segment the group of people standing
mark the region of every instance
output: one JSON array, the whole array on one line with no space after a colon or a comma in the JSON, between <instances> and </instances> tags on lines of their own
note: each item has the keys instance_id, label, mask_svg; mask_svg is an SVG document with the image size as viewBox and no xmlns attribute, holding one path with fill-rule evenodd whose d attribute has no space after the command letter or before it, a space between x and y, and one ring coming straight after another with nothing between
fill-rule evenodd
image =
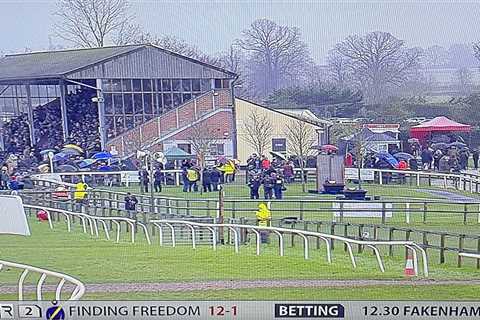
<instances>
[{"instance_id":1,"label":"group of people standing","mask_svg":"<svg viewBox=\"0 0 480 320\"><path fill-rule=\"evenodd\" d=\"M259 157L257 154L253 154L247 161L247 177L248 179L247 184L250 189L250 199L260 199L259 189L263 184L264 199L283 199L283 192L286 191L285 183L293 182L294 172L292 164L288 161L282 162L277 159L270 161L267 157L263 156Z\"/></svg>"},{"instance_id":2,"label":"group of people standing","mask_svg":"<svg viewBox=\"0 0 480 320\"><path fill-rule=\"evenodd\" d=\"M186 160L182 162L182 176L183 192L195 192L199 191L199 184L201 183L201 188L203 188L203 192L207 192L218 191L218 185L225 182L224 173L215 167L208 167L203 169L203 171L197 166L195 166L191 160Z\"/></svg>"},{"instance_id":3,"label":"group of people standing","mask_svg":"<svg viewBox=\"0 0 480 320\"><path fill-rule=\"evenodd\" d=\"M422 150L421 155L421 160L423 169L426 170L446 171L451 172L451 171L456 172L467 169L470 156L470 153L468 149L449 148L444 150L438 149L434 150L428 147ZM474 149L472 152L473 164L474 168L478 170L479 162L479 156L480 154L478 149Z\"/></svg>"}]
</instances>

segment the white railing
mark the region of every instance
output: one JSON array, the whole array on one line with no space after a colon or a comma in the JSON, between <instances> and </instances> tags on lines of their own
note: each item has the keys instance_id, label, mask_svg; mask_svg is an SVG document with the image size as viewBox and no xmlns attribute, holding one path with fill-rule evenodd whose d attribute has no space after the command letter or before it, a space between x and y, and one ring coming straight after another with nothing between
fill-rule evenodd
<instances>
[{"instance_id":1,"label":"white railing","mask_svg":"<svg viewBox=\"0 0 480 320\"><path fill-rule=\"evenodd\" d=\"M219 228L227 228L234 234L234 244L235 252L239 253L239 230L243 229L252 231L256 237L256 254L260 256L261 240L260 231L266 231L276 234L279 240L279 255L284 257L284 233L294 234L300 236L303 240L304 258L309 260L309 237L318 238L325 242L327 259L328 263L331 263L331 241L340 241L344 243L347 249L353 267L356 268L356 262L354 254L353 256L352 244L361 245L371 248L375 255L381 272L385 272L384 264L377 246L402 246L412 251L415 274L418 274L418 255L421 254L423 265L423 275L428 278L428 264L426 251L414 242L410 241L375 241L359 240L338 236L316 232L294 229L290 229L275 227L264 227L252 225L200 223L180 220L151 220L150 222L158 228L160 245L163 245L163 225L167 226L171 232L172 246L175 247L175 225L183 225L188 227L191 231L192 248L196 248L196 228L207 228L212 234L212 247L216 251L217 239L217 233Z\"/></svg>"},{"instance_id":2,"label":"white railing","mask_svg":"<svg viewBox=\"0 0 480 320\"><path fill-rule=\"evenodd\" d=\"M152 244L149 235L148 230L146 225L133 219L122 217L110 217L94 216L83 213L68 211L66 210L48 207L24 204L24 208L36 209L45 211L47 215L50 229L54 228L52 220L52 212L56 212L64 216L67 224L67 228L68 232L71 232L72 221L74 217L78 217L82 224L83 232L87 234L87 221L90 230L90 234L93 236L99 237L99 223L102 225L106 239L110 241L109 229L108 231L107 222L111 222L115 224L116 228L116 242L119 243L121 231L122 230L121 223L123 222L130 227L131 235L131 242L135 244L135 226L138 225L143 229L147 243Z\"/></svg>"},{"instance_id":3,"label":"white railing","mask_svg":"<svg viewBox=\"0 0 480 320\"><path fill-rule=\"evenodd\" d=\"M75 287L68 300L78 300L85 294L85 287L83 283L76 279L68 275L35 267L28 265L21 264L2 260L0 260L0 272L5 267L15 268L23 270L18 281L18 301L23 301L23 294L24 282L27 276L31 272L41 274L36 286L36 299L40 302L43 298L43 286L47 277L52 277L60 279L60 280L55 289L55 300L60 301L63 287L67 281L74 285Z\"/></svg>"}]
</instances>

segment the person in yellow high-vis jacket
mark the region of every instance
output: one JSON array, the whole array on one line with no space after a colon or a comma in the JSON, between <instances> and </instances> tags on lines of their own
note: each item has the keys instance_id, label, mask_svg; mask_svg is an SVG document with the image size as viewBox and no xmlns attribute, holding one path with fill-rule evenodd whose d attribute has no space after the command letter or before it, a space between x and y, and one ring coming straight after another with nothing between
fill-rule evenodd
<instances>
[{"instance_id":1,"label":"person in yellow high-vis jacket","mask_svg":"<svg viewBox=\"0 0 480 320\"><path fill-rule=\"evenodd\" d=\"M265 203L260 203L256 212L257 224L262 227L265 227L270 226L271 218L271 212L270 210ZM268 242L268 238L269 232L265 230L261 230L260 232L261 240L262 243L266 243Z\"/></svg>"},{"instance_id":2,"label":"person in yellow high-vis jacket","mask_svg":"<svg viewBox=\"0 0 480 320\"><path fill-rule=\"evenodd\" d=\"M82 211L82 204L84 204L87 196L87 191L88 185L82 181L80 181L75 185L74 198L74 199L77 204L77 210Z\"/></svg>"}]
</instances>

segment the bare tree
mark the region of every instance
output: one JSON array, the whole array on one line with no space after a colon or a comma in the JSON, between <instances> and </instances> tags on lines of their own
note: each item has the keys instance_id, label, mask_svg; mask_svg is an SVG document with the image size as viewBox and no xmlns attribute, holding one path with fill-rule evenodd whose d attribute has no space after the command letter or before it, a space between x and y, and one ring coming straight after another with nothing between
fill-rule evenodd
<instances>
[{"instance_id":1,"label":"bare tree","mask_svg":"<svg viewBox=\"0 0 480 320\"><path fill-rule=\"evenodd\" d=\"M385 97L391 87L398 87L408 80L410 74L418 68L420 55L420 51L416 49L407 49L403 41L396 38L389 33L377 31L362 36L354 35L348 37L343 41L337 44L334 49L335 54L345 59L345 66L347 71L355 81L358 87L362 89L367 99L372 103L378 103Z\"/></svg>"},{"instance_id":2,"label":"bare tree","mask_svg":"<svg viewBox=\"0 0 480 320\"><path fill-rule=\"evenodd\" d=\"M344 56L339 54L334 50L330 50L327 57L328 67L330 77L333 83L340 88L345 88L349 80L349 71L347 67L347 60Z\"/></svg>"},{"instance_id":3,"label":"bare tree","mask_svg":"<svg viewBox=\"0 0 480 320\"><path fill-rule=\"evenodd\" d=\"M54 29L57 36L73 44L78 47L88 48L105 46L110 38L131 20L132 16L128 14L129 6L127 0L58 0L57 5L57 9L54 13L58 20L54 25Z\"/></svg>"},{"instance_id":4,"label":"bare tree","mask_svg":"<svg viewBox=\"0 0 480 320\"><path fill-rule=\"evenodd\" d=\"M250 71L257 74L257 86L262 87L262 93L266 95L279 88L285 82L301 75L306 65L311 60L307 46L301 39L301 34L299 28L278 25L274 22L267 19L254 20L249 29L242 31L242 38L236 41L236 44L249 53L249 57Z\"/></svg>"},{"instance_id":5,"label":"bare tree","mask_svg":"<svg viewBox=\"0 0 480 320\"><path fill-rule=\"evenodd\" d=\"M314 150L311 148L317 144L317 140L315 136L316 135L315 131L311 125L305 121L299 120L290 120L285 127L285 135L287 139L288 149L291 153L297 157L299 162L302 175L302 191L306 193L306 182L304 178L304 172L305 164L307 160L308 156L313 155Z\"/></svg>"},{"instance_id":6,"label":"bare tree","mask_svg":"<svg viewBox=\"0 0 480 320\"><path fill-rule=\"evenodd\" d=\"M200 190L202 190L201 186L203 185L203 173L206 166L206 159L210 152L212 146L217 143L218 139L218 128L205 122L198 122L190 127L188 138L187 138L192 148L192 151L196 154L198 166L200 170Z\"/></svg>"},{"instance_id":7,"label":"bare tree","mask_svg":"<svg viewBox=\"0 0 480 320\"><path fill-rule=\"evenodd\" d=\"M441 46L435 45L429 47L424 50L421 62L424 68L441 68L447 66L449 61L447 49Z\"/></svg>"},{"instance_id":8,"label":"bare tree","mask_svg":"<svg viewBox=\"0 0 480 320\"><path fill-rule=\"evenodd\" d=\"M252 147L258 155L264 155L267 148L271 142L271 138L273 130L271 122L265 114L261 114L254 110L248 117L247 121L243 125L246 135L242 137L244 141Z\"/></svg>"},{"instance_id":9,"label":"bare tree","mask_svg":"<svg viewBox=\"0 0 480 320\"><path fill-rule=\"evenodd\" d=\"M456 83L458 88L459 93L463 95L468 95L472 92L473 82L472 83L473 76L472 72L467 68L460 68L456 70L454 77L454 83Z\"/></svg>"}]
</instances>

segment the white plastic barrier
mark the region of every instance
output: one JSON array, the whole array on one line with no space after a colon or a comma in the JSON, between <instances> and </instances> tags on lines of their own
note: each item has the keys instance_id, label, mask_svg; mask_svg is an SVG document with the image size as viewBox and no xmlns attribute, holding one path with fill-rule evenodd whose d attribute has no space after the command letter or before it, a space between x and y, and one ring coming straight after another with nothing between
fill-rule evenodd
<instances>
[{"instance_id":1,"label":"white plastic barrier","mask_svg":"<svg viewBox=\"0 0 480 320\"><path fill-rule=\"evenodd\" d=\"M192 247L196 248L196 228L206 228L212 232L212 248L216 250L216 234L219 228L228 228L234 235L234 242L235 252L239 253L239 237L238 230L243 229L250 230L254 232L256 236L256 254L259 255L261 246L260 235L260 231L268 231L276 234L279 240L279 255L284 256L283 233L299 235L303 240L304 246L304 258L309 260L309 246L308 237L319 238L325 242L327 259L328 263L331 263L331 240L340 241L345 244L353 267L356 268L356 262L354 254L353 256L352 244L362 245L372 249L376 257L381 272L385 272L383 261L377 246L402 246L412 251L415 274L418 274L418 255L421 254L423 265L423 275L428 278L428 264L426 251L414 242L410 241L375 241L359 240L328 234L303 230L274 227L264 227L252 225L228 224L219 224L201 223L179 220L153 220L149 221L159 229L160 244L163 245L163 234L162 225L169 227L172 234L172 246L175 247L175 225L182 225L187 226L191 229L192 235Z\"/></svg>"},{"instance_id":2,"label":"white plastic barrier","mask_svg":"<svg viewBox=\"0 0 480 320\"><path fill-rule=\"evenodd\" d=\"M23 301L23 294L24 282L28 274L32 272L41 274L36 286L36 300L41 301L43 297L43 285L47 277L52 277L60 279L60 280L56 287L55 294L55 300L62 300L61 294L63 287L66 282L69 282L75 286L75 287L68 300L78 300L82 297L85 292L85 287L83 283L76 279L68 275L35 267L28 265L21 264L2 260L0 260L0 272L4 267L17 268L23 270L18 282L18 301Z\"/></svg>"},{"instance_id":3,"label":"white plastic barrier","mask_svg":"<svg viewBox=\"0 0 480 320\"><path fill-rule=\"evenodd\" d=\"M94 216L83 213L75 212L59 209L41 206L23 204L25 208L44 210L47 214L50 228L53 229L52 217L51 213L56 212L64 216L67 224L67 231L71 233L72 217L78 217L82 224L83 232L87 234L87 226L89 227L91 236L99 237L100 232L98 226L99 222L102 226L107 240L110 240L109 230L106 223L110 221L116 225L116 242L119 243L120 239L120 234L122 229L121 224L123 222L130 227L131 233L131 242L135 244L135 226L138 225L144 230L146 240L150 245L151 242L146 225L133 219L122 217L108 217Z\"/></svg>"}]
</instances>

